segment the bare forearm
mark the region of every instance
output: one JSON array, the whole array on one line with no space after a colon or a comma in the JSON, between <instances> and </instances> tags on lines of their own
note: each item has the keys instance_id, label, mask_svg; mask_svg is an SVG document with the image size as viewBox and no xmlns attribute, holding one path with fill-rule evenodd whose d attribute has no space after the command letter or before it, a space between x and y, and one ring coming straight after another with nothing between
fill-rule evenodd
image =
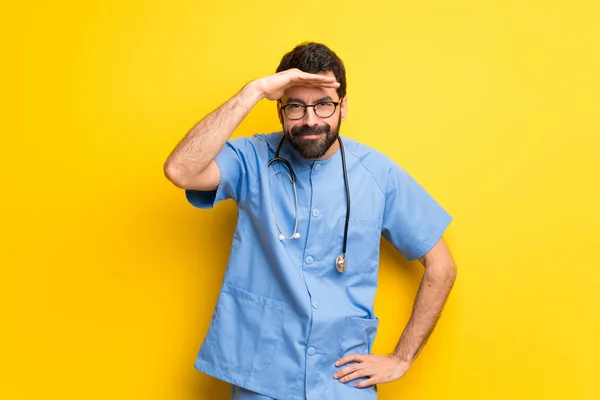
<instances>
[{"instance_id":1,"label":"bare forearm","mask_svg":"<svg viewBox=\"0 0 600 400\"><path fill-rule=\"evenodd\" d=\"M197 123L177 145L167 159L164 165L164 172L167 178L177 186L181 188L199 190L213 190L217 188L220 181L220 169L214 160L234 131L251 110L261 99L279 100L287 88L297 86L335 88L340 86L334 77L307 73L294 68L254 80L242 88L235 96Z\"/></svg>"},{"instance_id":2,"label":"bare forearm","mask_svg":"<svg viewBox=\"0 0 600 400\"><path fill-rule=\"evenodd\" d=\"M431 265L426 269L416 297L411 317L395 349L394 354L398 359L411 363L414 361L429 338L434 329L436 324L439 319L446 300L452 288L455 278L455 273L454 269L441 265Z\"/></svg>"},{"instance_id":3,"label":"bare forearm","mask_svg":"<svg viewBox=\"0 0 600 400\"><path fill-rule=\"evenodd\" d=\"M185 180L202 172L216 156L223 147L234 131L257 103L264 97L255 82L250 82L239 91L236 95L198 122L177 145L168 158L164 167L168 175L177 176L179 180Z\"/></svg>"}]
</instances>

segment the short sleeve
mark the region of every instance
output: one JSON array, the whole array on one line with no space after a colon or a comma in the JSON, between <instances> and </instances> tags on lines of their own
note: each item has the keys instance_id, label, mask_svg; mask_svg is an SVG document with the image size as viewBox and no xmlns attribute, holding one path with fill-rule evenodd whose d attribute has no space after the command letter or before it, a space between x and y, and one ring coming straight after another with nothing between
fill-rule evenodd
<instances>
[{"instance_id":1,"label":"short sleeve","mask_svg":"<svg viewBox=\"0 0 600 400\"><path fill-rule=\"evenodd\" d=\"M216 190L208 191L203 191L188 189L185 190L187 200L195 207L207 209L212 208L221 201L229 199L233 199L237 203L245 201L249 188L250 182L254 181L249 177L256 172L256 157L255 148L249 139L245 137L229 140L217 155L215 159L220 171L220 181Z\"/></svg>"},{"instance_id":2,"label":"short sleeve","mask_svg":"<svg viewBox=\"0 0 600 400\"><path fill-rule=\"evenodd\" d=\"M388 173L385 206L382 228L382 236L389 242L410 261L414 260L423 256L439 241L450 222L452 218L421 185L417 182L404 170L394 162Z\"/></svg>"}]
</instances>

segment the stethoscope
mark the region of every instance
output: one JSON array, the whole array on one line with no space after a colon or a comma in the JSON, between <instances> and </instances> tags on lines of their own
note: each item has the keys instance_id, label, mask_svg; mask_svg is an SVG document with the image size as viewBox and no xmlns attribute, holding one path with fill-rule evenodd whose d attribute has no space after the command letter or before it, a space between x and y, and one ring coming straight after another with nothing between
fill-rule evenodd
<instances>
[{"instance_id":1,"label":"stethoscope","mask_svg":"<svg viewBox=\"0 0 600 400\"><path fill-rule=\"evenodd\" d=\"M282 241L285 240L296 239L300 237L300 233L297 232L298 222L298 198L295 175L292 165L288 160L279 156L280 149L285 138L285 133L281 139L276 150L275 156L268 162L268 166L277 161L283 162L289 171L289 177L293 185L295 201L295 219L294 230L291 236L285 236L277 220L272 204L271 207L272 215L279 233L278 239ZM346 201L347 205L344 232L343 246L342 253L336 257L336 268L340 273L344 272L347 264L346 254L347 240L350 212L350 196L344 149L341 138L338 135L338 140L340 147L346 195ZM275 172L273 176L277 174L280 172Z\"/></svg>"}]
</instances>

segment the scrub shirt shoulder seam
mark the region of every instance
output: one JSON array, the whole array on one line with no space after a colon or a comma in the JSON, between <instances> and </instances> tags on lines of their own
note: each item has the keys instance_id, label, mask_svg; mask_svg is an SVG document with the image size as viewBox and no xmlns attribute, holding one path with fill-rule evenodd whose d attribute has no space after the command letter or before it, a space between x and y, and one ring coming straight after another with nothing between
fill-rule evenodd
<instances>
[{"instance_id":1,"label":"scrub shirt shoulder seam","mask_svg":"<svg viewBox=\"0 0 600 400\"><path fill-rule=\"evenodd\" d=\"M385 197L385 193L381 187L380 183L378 181L372 172L362 161L352 150L351 153L357 159L360 164L371 176L373 180L374 180L382 195Z\"/></svg>"}]
</instances>

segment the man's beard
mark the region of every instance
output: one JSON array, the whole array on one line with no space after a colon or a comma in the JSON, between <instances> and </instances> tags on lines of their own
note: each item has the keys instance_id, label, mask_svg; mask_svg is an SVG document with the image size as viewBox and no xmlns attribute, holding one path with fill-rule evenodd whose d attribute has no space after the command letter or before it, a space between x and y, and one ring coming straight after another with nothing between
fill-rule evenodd
<instances>
[{"instance_id":1,"label":"man's beard","mask_svg":"<svg viewBox=\"0 0 600 400\"><path fill-rule=\"evenodd\" d=\"M330 125L325 123L325 124L318 126L311 126L305 125L292 127L291 131L285 132L293 147L300 155L307 159L317 159L323 157L328 150L335 142L339 135L339 130L341 122L341 114L337 125L332 129ZM317 134L321 137L314 139L304 139L303 136Z\"/></svg>"}]
</instances>

